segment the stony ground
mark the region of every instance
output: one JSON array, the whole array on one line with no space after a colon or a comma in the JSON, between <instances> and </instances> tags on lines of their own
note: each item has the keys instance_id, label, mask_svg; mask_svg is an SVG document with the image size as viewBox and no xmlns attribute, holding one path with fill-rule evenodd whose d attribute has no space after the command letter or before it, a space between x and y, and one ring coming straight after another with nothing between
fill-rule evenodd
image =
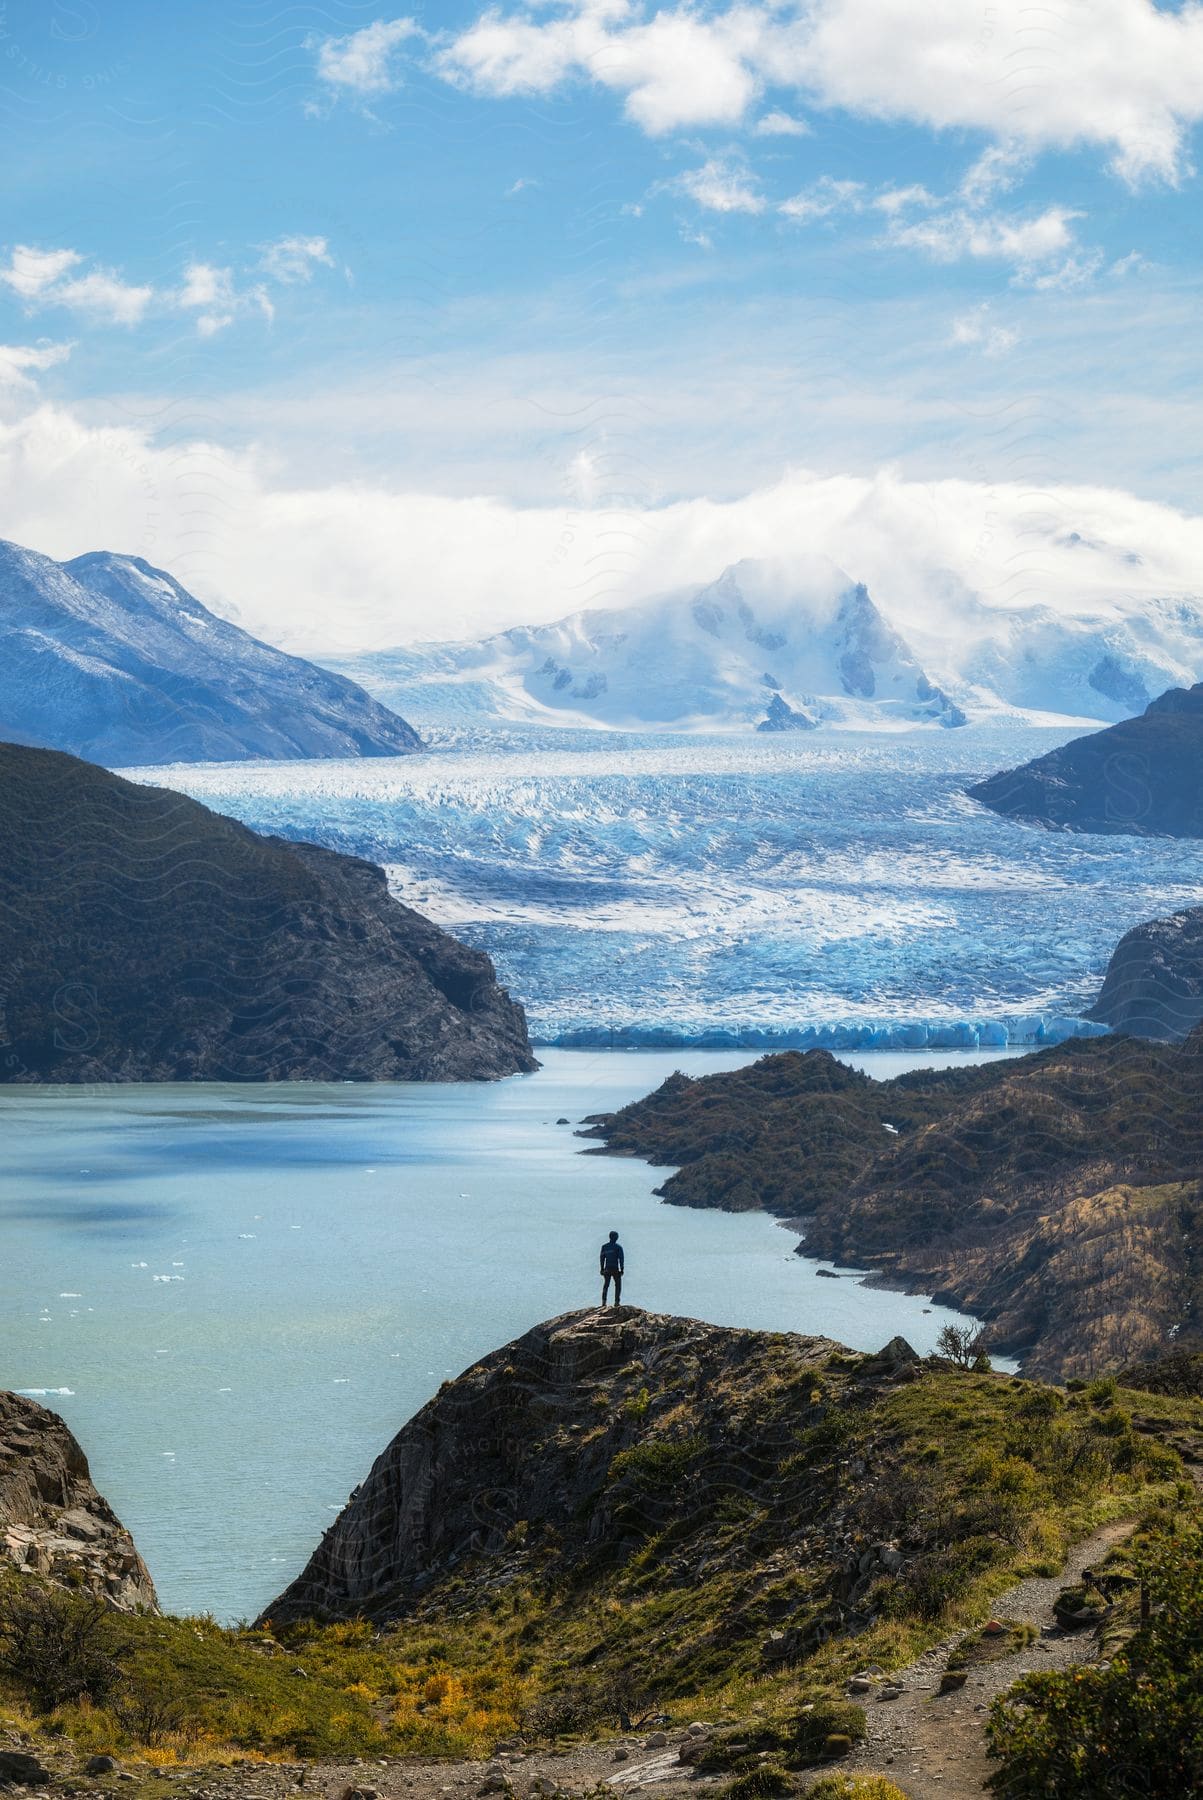
<instances>
[{"instance_id":1,"label":"stony ground","mask_svg":"<svg viewBox=\"0 0 1203 1800\"><path fill-rule=\"evenodd\" d=\"M561 1750L508 1748L489 1761L450 1763L408 1758L307 1765L236 1763L152 1773L132 1763L92 1774L67 1750L36 1754L56 1791L92 1800L277 1800L300 1795L317 1800L441 1800L513 1793L520 1800L594 1793L603 1787L614 1794L683 1795L685 1787L705 1791L723 1786L723 1775L700 1775L681 1755L688 1745L705 1735L709 1722L699 1719L689 1727L629 1735ZM845 1771L886 1773L912 1800L981 1800L990 1766L985 1753L984 1722L990 1701L1027 1671L1066 1667L1094 1655L1094 1637L1088 1632L1063 1632L1051 1610L1056 1597L1131 1529L1113 1524L1078 1546L1059 1575L1026 1580L998 1599L994 1617L1001 1624L1026 1625L1035 1633L1031 1641L969 1671L964 1687L941 1694L941 1677L964 1633L955 1634L891 1677L868 1674L868 1690L854 1696L865 1705L868 1729L865 1741L841 1766ZM0 1733L0 1786L4 1784L6 1754L29 1752L15 1737L5 1743ZM800 1780L807 1788L817 1776Z\"/></svg>"}]
</instances>

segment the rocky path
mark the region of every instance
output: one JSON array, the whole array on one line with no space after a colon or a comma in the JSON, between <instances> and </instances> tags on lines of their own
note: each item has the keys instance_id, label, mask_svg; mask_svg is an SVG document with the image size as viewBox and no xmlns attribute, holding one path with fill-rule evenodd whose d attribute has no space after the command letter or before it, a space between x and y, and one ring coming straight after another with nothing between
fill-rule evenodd
<instances>
[{"instance_id":1,"label":"rocky path","mask_svg":"<svg viewBox=\"0 0 1203 1800\"><path fill-rule=\"evenodd\" d=\"M908 1668L879 1683L863 1698L868 1728L865 1741L843 1767L851 1771L887 1774L912 1800L981 1800L991 1766L986 1754L984 1727L990 1702L1027 1672L1063 1668L1091 1658L1095 1641L1092 1632L1064 1632L1055 1622L1052 1606L1062 1589L1075 1581L1132 1531L1128 1523L1107 1526L1076 1547L1057 1576L1026 1579L998 1599L993 1615L1000 1623L1030 1626L1037 1634L1030 1642L997 1660L971 1668L964 1686L944 1695L938 1690L951 1653L967 1634L961 1631L933 1647ZM896 1699L877 1698L893 1684L902 1688Z\"/></svg>"}]
</instances>

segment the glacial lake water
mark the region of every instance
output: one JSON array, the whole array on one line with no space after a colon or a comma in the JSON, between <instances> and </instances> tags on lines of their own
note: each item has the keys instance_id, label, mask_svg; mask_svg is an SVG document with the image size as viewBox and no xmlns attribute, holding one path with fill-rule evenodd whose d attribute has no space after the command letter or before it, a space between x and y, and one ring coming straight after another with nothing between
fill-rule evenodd
<instances>
[{"instance_id":1,"label":"glacial lake water","mask_svg":"<svg viewBox=\"0 0 1203 1800\"><path fill-rule=\"evenodd\" d=\"M625 1298L643 1307L737 1325L828 1334L860 1349L876 1349L897 1332L925 1351L951 1315L917 1298L869 1288L854 1278L822 1279L793 1251L796 1238L769 1219L665 1207L651 1192L663 1175L634 1160L588 1156L565 1125L647 1093L677 1066L696 1074L748 1062L746 1053L548 1051L539 1074L483 1086L286 1085L9 1089L0 1094L0 1385L36 1395L64 1415L86 1447L97 1483L135 1534L168 1610L252 1616L294 1575L385 1442L445 1380L542 1318L596 1302L596 1248L611 1225L621 1230L629 1259ZM922 1053L846 1058L876 1075L965 1057Z\"/></svg>"}]
</instances>

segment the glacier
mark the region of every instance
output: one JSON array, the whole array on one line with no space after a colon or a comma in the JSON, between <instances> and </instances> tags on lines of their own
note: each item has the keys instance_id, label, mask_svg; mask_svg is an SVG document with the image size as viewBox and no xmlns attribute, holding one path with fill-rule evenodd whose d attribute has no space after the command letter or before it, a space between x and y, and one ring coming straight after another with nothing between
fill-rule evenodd
<instances>
[{"instance_id":1,"label":"glacier","mask_svg":"<svg viewBox=\"0 0 1203 1800\"><path fill-rule=\"evenodd\" d=\"M1069 732L1011 726L899 734L697 736L516 728L448 734L427 754L394 759L169 766L125 772L185 792L257 829L320 843L382 863L398 896L495 958L501 980L526 1004L536 1041L561 1045L863 1048L982 1047L1049 1042L1079 1030L1112 948L1130 925L1203 899L1203 847L1188 842L1046 833L1001 819L966 797L967 782L1064 741Z\"/></svg>"}]
</instances>

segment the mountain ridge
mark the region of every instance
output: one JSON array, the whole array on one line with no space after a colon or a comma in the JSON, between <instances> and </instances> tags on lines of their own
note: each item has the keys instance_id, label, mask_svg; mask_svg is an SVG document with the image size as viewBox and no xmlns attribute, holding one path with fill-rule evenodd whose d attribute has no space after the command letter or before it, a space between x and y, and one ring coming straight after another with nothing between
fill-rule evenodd
<instances>
[{"instance_id":1,"label":"mountain ridge","mask_svg":"<svg viewBox=\"0 0 1203 1800\"><path fill-rule=\"evenodd\" d=\"M422 748L414 728L346 678L275 649L211 612L170 575L137 557L94 551L62 563L0 539L0 737L120 765L314 756L401 755Z\"/></svg>"}]
</instances>

